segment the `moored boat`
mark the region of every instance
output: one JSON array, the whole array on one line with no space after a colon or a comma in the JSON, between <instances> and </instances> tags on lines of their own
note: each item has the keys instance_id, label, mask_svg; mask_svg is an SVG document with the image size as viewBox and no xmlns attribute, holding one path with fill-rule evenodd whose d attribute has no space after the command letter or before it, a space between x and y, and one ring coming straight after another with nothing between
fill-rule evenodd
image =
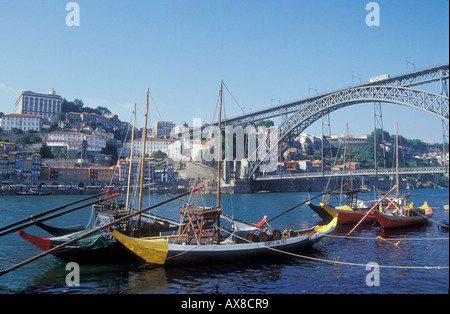
<instances>
[{"instance_id":1,"label":"moored boat","mask_svg":"<svg viewBox=\"0 0 450 314\"><path fill-rule=\"evenodd\" d=\"M446 219L442 220L441 220L438 225L438 227L442 230L449 230L449 218Z\"/></svg>"},{"instance_id":2,"label":"moored boat","mask_svg":"<svg viewBox=\"0 0 450 314\"><path fill-rule=\"evenodd\" d=\"M329 224L322 226L316 226L308 229L300 230L284 230L282 237L278 240L272 240L260 242L252 242L241 237L239 241L236 240L237 230L230 233L229 237L220 242L217 237L206 236L194 238L190 238L187 234L182 235L164 236L149 238L135 238L126 236L115 230L110 230L110 234L114 237L132 252L149 263L157 265L178 265L227 262L247 259L264 258L275 255L280 255L299 252L304 249L309 248L334 230L338 219L334 218Z\"/></svg>"},{"instance_id":3,"label":"moored boat","mask_svg":"<svg viewBox=\"0 0 450 314\"><path fill-rule=\"evenodd\" d=\"M402 208L391 210L393 211L374 211L376 216L377 220L383 228L395 228L404 227L426 223L432 217L433 213L432 209L425 203L424 205L418 208L413 208L410 204Z\"/></svg>"},{"instance_id":4,"label":"moored boat","mask_svg":"<svg viewBox=\"0 0 450 314\"><path fill-rule=\"evenodd\" d=\"M108 237L100 232L80 240L73 244L54 251L52 254L56 257L66 261L82 263L101 263L105 262L109 263L127 261L140 261L140 258L132 254L119 243L110 237ZM22 230L17 233L21 237L44 251L48 251L89 231L90 230L85 230L73 233L63 236L50 238L33 236L28 234Z\"/></svg>"},{"instance_id":5,"label":"moored boat","mask_svg":"<svg viewBox=\"0 0 450 314\"><path fill-rule=\"evenodd\" d=\"M47 195L51 194L50 192L40 191L42 190L38 190L26 189L28 190L21 191L17 191L16 193L17 195L28 196L36 196Z\"/></svg>"},{"instance_id":6,"label":"moored boat","mask_svg":"<svg viewBox=\"0 0 450 314\"><path fill-rule=\"evenodd\" d=\"M80 231L85 230L85 227L80 224L70 226L60 227L53 226L40 222L36 222L35 225L40 228L46 231L55 237L62 236L76 232Z\"/></svg>"},{"instance_id":7,"label":"moored boat","mask_svg":"<svg viewBox=\"0 0 450 314\"><path fill-rule=\"evenodd\" d=\"M134 261L141 260L132 254L106 232L98 232L52 253L56 257L66 261L71 261L83 263L96 263L111 262ZM55 236L53 237L40 237L31 235L21 230L18 231L18 235L35 246L45 251L48 251L64 243L81 236L84 234L124 216L127 212L114 212L109 211L105 212L97 213L96 224L91 228L86 229L80 225L65 227L55 227L42 224L35 224ZM144 214L141 218L141 229L142 234L148 236L158 234L161 232L175 230L177 223L168 219L156 216L150 216ZM131 234L138 231L137 220L133 217L124 224L120 228Z\"/></svg>"}]
</instances>

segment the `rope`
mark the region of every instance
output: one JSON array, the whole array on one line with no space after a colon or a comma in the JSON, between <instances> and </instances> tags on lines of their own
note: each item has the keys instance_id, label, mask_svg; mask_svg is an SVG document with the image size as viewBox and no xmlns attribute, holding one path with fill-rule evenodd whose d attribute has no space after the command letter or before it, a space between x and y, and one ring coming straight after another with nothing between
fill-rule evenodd
<instances>
[{"instance_id":1,"label":"rope","mask_svg":"<svg viewBox=\"0 0 450 314\"><path fill-rule=\"evenodd\" d=\"M316 261L335 264L343 265L356 266L365 267L368 265L363 264L348 262L343 262L335 260L331 260L316 258L308 256L298 254L284 251L271 247L264 246L264 248L280 253L300 258ZM449 269L449 266L407 266L385 265L379 265L380 268L404 269L428 269L426 270L435 269ZM251 243L251 241L235 235L237 237L247 242ZM217 228L228 233L228 231L221 228Z\"/></svg>"},{"instance_id":2,"label":"rope","mask_svg":"<svg viewBox=\"0 0 450 314\"><path fill-rule=\"evenodd\" d=\"M429 241L438 240L449 240L449 238L447 237L445 238L389 238L389 240L396 241L422 241L431 240ZM370 240L385 239L378 236L377 238L369 237L350 237L335 235L325 235L325 237L344 238L349 239L366 240Z\"/></svg>"},{"instance_id":3,"label":"rope","mask_svg":"<svg viewBox=\"0 0 450 314\"><path fill-rule=\"evenodd\" d=\"M264 246L261 248L265 248L272 251L283 254L288 255L299 258L320 262L332 264L337 265L342 265L362 267L367 267L367 264L363 264L350 262L344 262L336 260L331 260L302 255L273 248L273 247ZM396 265L379 265L380 268L401 269L415 269L434 270L449 269L449 266L418 266ZM176 255L166 258L166 260L175 258L183 255L195 249L201 245L198 244ZM237 235L233 235L236 237L249 243L253 243L248 240ZM227 230L218 227L216 228L227 233L231 235L231 233ZM151 263L147 263L141 266L142 267L152 264ZM378 237L382 240L386 240L380 237ZM397 245L398 244L392 243L391 244ZM374 240L371 237L370 240Z\"/></svg>"}]
</instances>

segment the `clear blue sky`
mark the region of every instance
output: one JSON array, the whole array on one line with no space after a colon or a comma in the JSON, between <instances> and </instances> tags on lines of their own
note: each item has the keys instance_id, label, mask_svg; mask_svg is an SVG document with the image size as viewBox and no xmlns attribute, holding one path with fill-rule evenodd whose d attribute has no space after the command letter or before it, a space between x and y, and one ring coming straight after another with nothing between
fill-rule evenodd
<instances>
[{"instance_id":1,"label":"clear blue sky","mask_svg":"<svg viewBox=\"0 0 450 314\"><path fill-rule=\"evenodd\" d=\"M186 122L191 125L193 117L200 117L205 122L211 121L216 103L220 80L224 81L240 105L247 112L306 97L310 94L338 89L352 84L352 74L367 82L370 77L388 73L393 75L407 71L407 59L414 63L417 69L449 62L449 0L407 1L377 1L380 7L380 27L368 27L365 22L367 1L355 0L271 0L163 0L129 1L107 0L79 0L80 27L68 27L65 22L67 0L0 0L0 112L14 113L14 104L24 89L46 94L51 88L68 100L81 99L89 107L106 106L123 120L131 121L132 104L137 103L142 117L147 87L153 95L150 110L150 121L167 120L180 124ZM391 104L383 104L384 127L392 134L398 121L401 134L409 138L442 142L441 120L422 111ZM359 104L331 114L331 133L344 134L348 123L350 132L358 136L373 131L373 104ZM227 118L243 113L229 96L226 103ZM319 121L305 131L312 134L320 134L321 126ZM439 92L439 86L431 86L433 92Z\"/></svg>"}]
</instances>

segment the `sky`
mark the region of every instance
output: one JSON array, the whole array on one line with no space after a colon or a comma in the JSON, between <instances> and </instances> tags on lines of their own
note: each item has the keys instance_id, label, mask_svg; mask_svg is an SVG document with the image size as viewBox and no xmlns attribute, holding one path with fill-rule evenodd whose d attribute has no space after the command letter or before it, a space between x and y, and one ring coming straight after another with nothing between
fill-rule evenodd
<instances>
[{"instance_id":1,"label":"sky","mask_svg":"<svg viewBox=\"0 0 450 314\"><path fill-rule=\"evenodd\" d=\"M367 26L366 21L368 0L196 0L78 0L80 26L68 26L76 12L65 6L71 1L59 0L0 0L0 113L14 113L15 103L24 90L47 94L51 89L68 100L81 99L87 107L106 106L122 120L131 122L134 102L138 107L138 126L143 124L147 87L151 92L149 124L161 120L192 125L194 118L201 118L203 122L212 122L221 80L225 83L232 96L225 93L225 115L229 118L261 109L349 86L382 74L394 75L449 62L449 0L390 0L376 1L379 7L379 26ZM410 139L438 142L443 141L441 119L419 110L394 104L382 104L384 129L393 135L398 121L400 134ZM374 127L373 102L339 109L331 114L331 134L343 135L348 124L349 133L357 136L372 132ZM317 121L304 132L312 134L321 134L321 122ZM439 93L439 84L417 87Z\"/></svg>"}]
</instances>

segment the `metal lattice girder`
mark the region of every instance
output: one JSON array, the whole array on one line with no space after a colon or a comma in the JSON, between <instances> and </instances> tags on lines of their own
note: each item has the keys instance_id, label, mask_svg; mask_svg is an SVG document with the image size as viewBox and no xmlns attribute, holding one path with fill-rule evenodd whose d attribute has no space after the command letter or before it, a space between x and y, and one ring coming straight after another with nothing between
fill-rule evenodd
<instances>
[{"instance_id":1,"label":"metal lattice girder","mask_svg":"<svg viewBox=\"0 0 450 314\"><path fill-rule=\"evenodd\" d=\"M299 134L316 121L324 115L344 107L360 103L378 101L403 105L423 110L436 116L448 122L449 118L449 97L425 91L398 86L378 85L369 85L360 87L350 88L322 96L315 101L303 107L291 116L280 125L278 132L278 145L283 141L288 134L295 136ZM255 173L262 161L260 161L249 164L248 177L252 177ZM264 160L263 155L258 160Z\"/></svg>"},{"instance_id":2,"label":"metal lattice girder","mask_svg":"<svg viewBox=\"0 0 450 314\"><path fill-rule=\"evenodd\" d=\"M426 69L412 72L391 77L382 81L367 83L355 86L348 89L362 87L387 85L388 86L399 86L410 87L416 85L425 84L441 80L449 80L449 64L432 67ZM222 121L224 125L238 125L255 122L261 120L279 116L291 114L326 96L332 95L340 91L336 91L332 92L305 98L300 100L261 110L252 112L253 113L232 118Z\"/></svg>"},{"instance_id":3,"label":"metal lattice girder","mask_svg":"<svg viewBox=\"0 0 450 314\"><path fill-rule=\"evenodd\" d=\"M425 84L443 79L449 79L449 64L412 72L395 76L383 81L383 85L391 85L408 87ZM373 82L366 85L379 85L381 82Z\"/></svg>"},{"instance_id":4,"label":"metal lattice girder","mask_svg":"<svg viewBox=\"0 0 450 314\"><path fill-rule=\"evenodd\" d=\"M340 176L348 177L350 174L350 170L342 170L338 171L312 172L304 172L284 174L282 176L279 174L267 175L263 177L256 178L256 180L278 180L282 178L287 179L313 178L324 177L342 177ZM399 168L398 170L399 174L413 175L414 174L448 174L448 167L442 166L437 167L419 167ZM351 174L357 176L375 176L373 175L395 176L397 172L397 168L389 168L385 169L368 169L352 170Z\"/></svg>"}]
</instances>

